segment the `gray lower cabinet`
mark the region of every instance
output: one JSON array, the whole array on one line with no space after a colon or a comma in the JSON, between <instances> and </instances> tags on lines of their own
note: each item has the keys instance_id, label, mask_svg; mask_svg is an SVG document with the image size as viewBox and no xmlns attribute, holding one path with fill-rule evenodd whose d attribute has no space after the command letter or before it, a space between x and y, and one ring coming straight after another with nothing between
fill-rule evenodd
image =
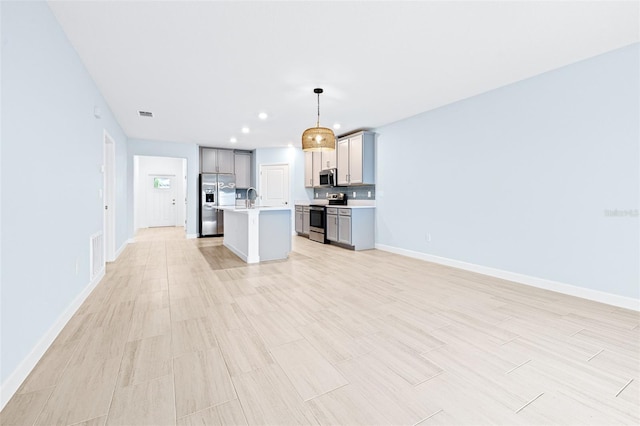
<instances>
[{"instance_id":1,"label":"gray lower cabinet","mask_svg":"<svg viewBox=\"0 0 640 426\"><path fill-rule=\"evenodd\" d=\"M305 235L309 235L310 215L308 206L303 206L302 209L302 233Z\"/></svg>"},{"instance_id":2,"label":"gray lower cabinet","mask_svg":"<svg viewBox=\"0 0 640 426\"><path fill-rule=\"evenodd\" d=\"M325 233L326 239L330 241L337 242L338 240L338 221L337 208L326 208L326 226Z\"/></svg>"},{"instance_id":3,"label":"gray lower cabinet","mask_svg":"<svg viewBox=\"0 0 640 426\"><path fill-rule=\"evenodd\" d=\"M352 226L351 209L339 209L338 213L338 242L343 244L352 245Z\"/></svg>"},{"instance_id":4,"label":"gray lower cabinet","mask_svg":"<svg viewBox=\"0 0 640 426\"><path fill-rule=\"evenodd\" d=\"M303 207L300 205L296 205L295 208L295 232L299 234L303 234L303 210L302 212Z\"/></svg>"},{"instance_id":5,"label":"gray lower cabinet","mask_svg":"<svg viewBox=\"0 0 640 426\"><path fill-rule=\"evenodd\" d=\"M375 245L374 237L375 227L374 215L375 217L375 208L327 208L326 213L326 237L328 241L338 243L338 245L357 250L373 249Z\"/></svg>"}]
</instances>

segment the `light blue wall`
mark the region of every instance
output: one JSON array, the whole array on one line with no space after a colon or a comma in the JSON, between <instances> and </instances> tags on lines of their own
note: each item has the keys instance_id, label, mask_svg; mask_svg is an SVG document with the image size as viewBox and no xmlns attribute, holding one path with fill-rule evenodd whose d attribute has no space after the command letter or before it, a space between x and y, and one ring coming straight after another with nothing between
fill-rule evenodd
<instances>
[{"instance_id":1,"label":"light blue wall","mask_svg":"<svg viewBox=\"0 0 640 426\"><path fill-rule=\"evenodd\" d=\"M141 140L137 139L129 139L127 159L128 163L127 176L127 188L133 188L133 159L135 155L144 156L165 157L182 158L187 160L187 201L186 234L194 236L198 233L198 198L199 160L198 145L191 143L187 143ZM133 191L128 192L127 228L129 236L133 238L134 230Z\"/></svg>"},{"instance_id":2,"label":"light blue wall","mask_svg":"<svg viewBox=\"0 0 640 426\"><path fill-rule=\"evenodd\" d=\"M116 143L116 248L126 242L126 137L112 115L106 103L45 2L13 2L1 1L0 5L1 19L1 99L2 117L1 140L1 273L1 379L3 383L25 358L74 300L89 284L89 237L103 228L103 203L98 194L104 183L100 168L103 161L103 133L105 128ZM100 107L102 119L94 117L94 106ZM76 259L79 269L76 275Z\"/></svg>"},{"instance_id":3,"label":"light blue wall","mask_svg":"<svg viewBox=\"0 0 640 426\"><path fill-rule=\"evenodd\" d=\"M633 298L639 298L639 217L605 217L606 209L638 210L640 193L639 106L640 45L636 44L392 124L377 129L377 243L500 269ZM431 242L426 242L426 233L431 233Z\"/></svg>"}]
</instances>

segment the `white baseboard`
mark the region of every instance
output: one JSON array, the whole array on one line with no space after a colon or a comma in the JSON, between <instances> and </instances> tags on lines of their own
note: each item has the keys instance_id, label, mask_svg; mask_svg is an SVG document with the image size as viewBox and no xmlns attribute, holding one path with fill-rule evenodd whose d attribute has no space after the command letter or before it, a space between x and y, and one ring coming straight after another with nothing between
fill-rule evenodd
<instances>
[{"instance_id":1,"label":"white baseboard","mask_svg":"<svg viewBox=\"0 0 640 426\"><path fill-rule=\"evenodd\" d=\"M115 252L114 261L117 260L117 259L124 250L129 243L133 242L133 239L128 239L130 240L125 241L117 251Z\"/></svg>"},{"instance_id":2,"label":"white baseboard","mask_svg":"<svg viewBox=\"0 0 640 426\"><path fill-rule=\"evenodd\" d=\"M603 303L614 306L633 310L640 311L640 300L591 289L584 288L572 285L517 273L451 259L414 251L381 244L376 244L377 249L418 259L466 270L490 276L564 294Z\"/></svg>"},{"instance_id":3,"label":"white baseboard","mask_svg":"<svg viewBox=\"0 0 640 426\"><path fill-rule=\"evenodd\" d=\"M6 404L13 396L30 373L51 345L62 330L105 275L105 267L102 270L87 287L85 287L58 318L46 333L42 337L27 356L22 361L5 381L0 388L0 411L4 408Z\"/></svg>"},{"instance_id":4,"label":"white baseboard","mask_svg":"<svg viewBox=\"0 0 640 426\"><path fill-rule=\"evenodd\" d=\"M198 234L186 234L186 239L194 239L198 238Z\"/></svg>"}]
</instances>

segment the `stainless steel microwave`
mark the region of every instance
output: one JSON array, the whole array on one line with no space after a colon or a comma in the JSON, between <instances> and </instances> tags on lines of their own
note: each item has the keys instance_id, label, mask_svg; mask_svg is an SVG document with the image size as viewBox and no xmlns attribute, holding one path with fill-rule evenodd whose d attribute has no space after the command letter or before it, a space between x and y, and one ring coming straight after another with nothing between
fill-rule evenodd
<instances>
[{"instance_id":1,"label":"stainless steel microwave","mask_svg":"<svg viewBox=\"0 0 640 426\"><path fill-rule=\"evenodd\" d=\"M323 186L332 187L336 185L337 177L337 169L333 168L332 169L328 169L320 171L320 176L319 174L320 182L320 186Z\"/></svg>"}]
</instances>

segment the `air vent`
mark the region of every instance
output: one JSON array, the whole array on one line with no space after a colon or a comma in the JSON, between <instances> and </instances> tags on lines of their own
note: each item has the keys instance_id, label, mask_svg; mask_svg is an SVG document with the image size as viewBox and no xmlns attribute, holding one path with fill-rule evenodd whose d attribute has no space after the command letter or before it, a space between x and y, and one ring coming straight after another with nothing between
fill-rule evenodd
<instances>
[{"instance_id":1,"label":"air vent","mask_svg":"<svg viewBox=\"0 0 640 426\"><path fill-rule=\"evenodd\" d=\"M153 117L153 113L148 111L138 111L139 116L144 117L154 118Z\"/></svg>"}]
</instances>

